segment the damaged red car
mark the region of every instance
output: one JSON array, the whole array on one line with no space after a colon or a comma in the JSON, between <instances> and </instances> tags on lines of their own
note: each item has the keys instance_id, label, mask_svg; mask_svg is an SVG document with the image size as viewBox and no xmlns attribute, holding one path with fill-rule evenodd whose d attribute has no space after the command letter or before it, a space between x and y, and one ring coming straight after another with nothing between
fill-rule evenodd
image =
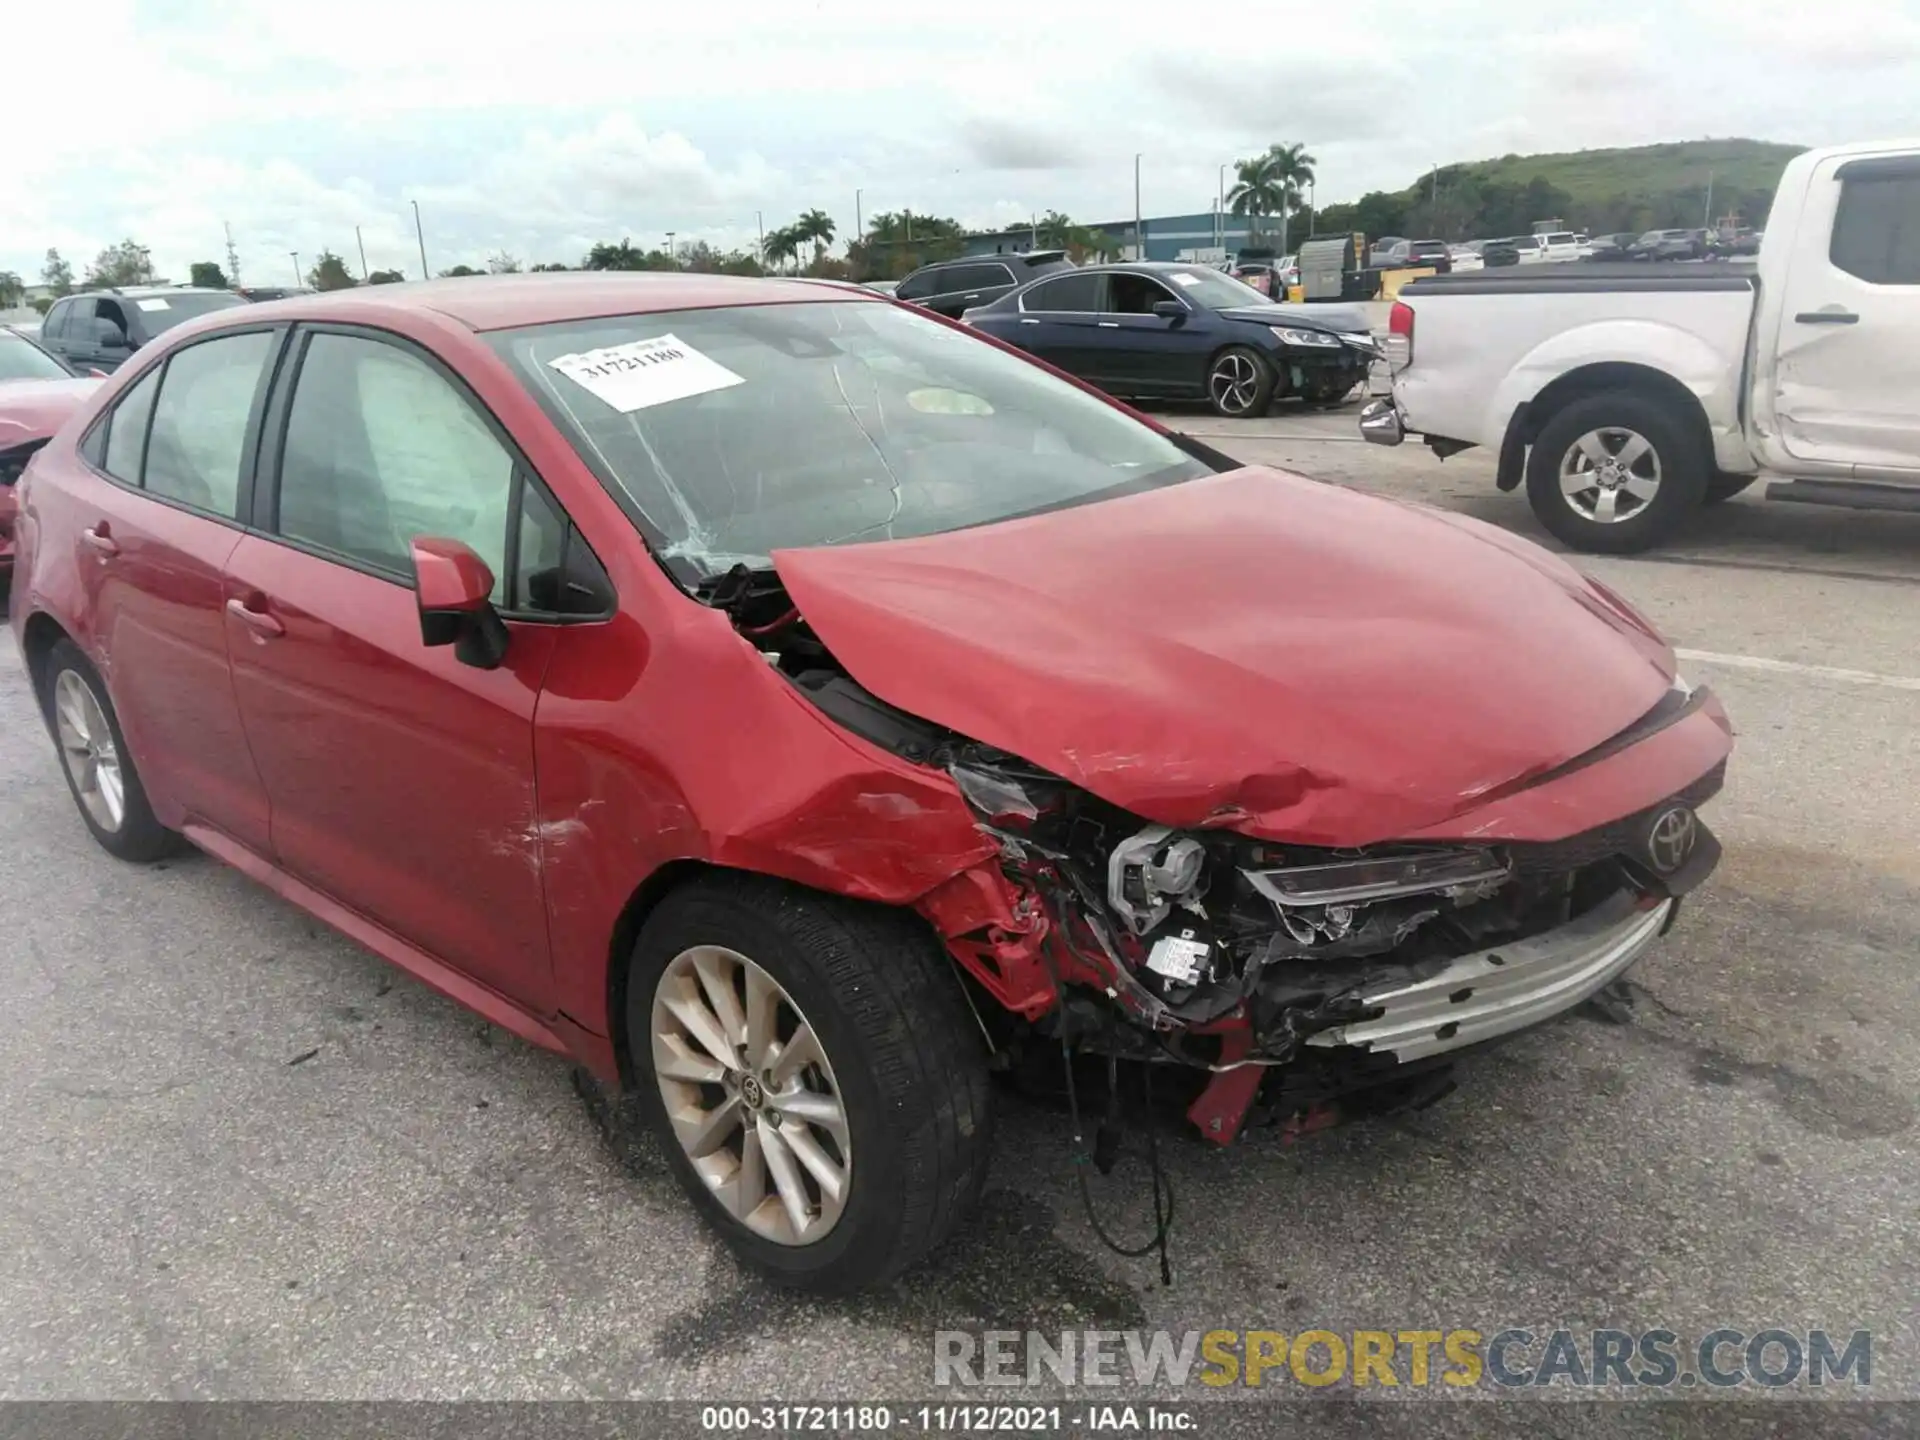
<instances>
[{"instance_id":1,"label":"damaged red car","mask_svg":"<svg viewBox=\"0 0 1920 1440\"><path fill-rule=\"evenodd\" d=\"M694 276L522 275L304 296L209 316L142 350L27 468L11 619L83 821L113 854L141 861L190 840L489 1019L634 1093L695 1204L747 1262L788 1283L841 1290L893 1276L949 1234L982 1188L991 1138L989 1071L1115 1060L1181 1098L1202 1136L1226 1144L1253 1118L1306 1130L1340 1113L1430 1099L1461 1052L1559 1015L1610 985L1664 932L1719 853L1696 808L1718 789L1731 742L1725 713L1630 606L1538 548L1475 522L1236 463L986 339L852 287Z\"/></svg>"}]
</instances>

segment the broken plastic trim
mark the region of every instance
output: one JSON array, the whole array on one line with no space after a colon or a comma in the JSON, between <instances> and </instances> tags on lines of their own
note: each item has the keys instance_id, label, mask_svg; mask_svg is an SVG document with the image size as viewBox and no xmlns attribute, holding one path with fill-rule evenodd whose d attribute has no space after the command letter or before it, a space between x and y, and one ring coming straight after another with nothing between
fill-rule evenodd
<instances>
[{"instance_id":1,"label":"broken plastic trim","mask_svg":"<svg viewBox=\"0 0 1920 1440\"><path fill-rule=\"evenodd\" d=\"M1278 906L1352 904L1480 885L1505 880L1512 873L1509 861L1495 851L1443 850L1396 856L1367 858L1266 870L1242 870L1242 874L1258 892Z\"/></svg>"}]
</instances>

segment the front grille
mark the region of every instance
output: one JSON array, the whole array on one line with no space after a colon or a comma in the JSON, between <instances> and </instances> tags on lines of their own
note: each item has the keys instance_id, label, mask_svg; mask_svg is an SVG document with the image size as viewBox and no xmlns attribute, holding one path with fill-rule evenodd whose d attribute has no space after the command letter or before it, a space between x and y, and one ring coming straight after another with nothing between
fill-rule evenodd
<instances>
[{"instance_id":1,"label":"front grille","mask_svg":"<svg viewBox=\"0 0 1920 1440\"><path fill-rule=\"evenodd\" d=\"M1616 856L1638 853L1653 817L1677 802L1698 808L1720 790L1724 782L1725 764L1724 760L1691 785L1652 806L1598 828L1559 841L1540 843L1514 843L1505 847L1512 858L1516 872L1524 874L1563 873L1579 869Z\"/></svg>"}]
</instances>

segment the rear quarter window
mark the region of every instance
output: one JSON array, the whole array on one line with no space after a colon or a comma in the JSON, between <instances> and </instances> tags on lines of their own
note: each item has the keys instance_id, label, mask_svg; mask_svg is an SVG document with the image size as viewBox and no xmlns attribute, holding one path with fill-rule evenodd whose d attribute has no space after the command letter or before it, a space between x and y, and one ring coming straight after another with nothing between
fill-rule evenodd
<instances>
[{"instance_id":1,"label":"rear quarter window","mask_svg":"<svg viewBox=\"0 0 1920 1440\"><path fill-rule=\"evenodd\" d=\"M1830 259L1836 267L1867 283L1885 285L1920 285L1920 169L1910 174L1871 175L1843 180L1830 243Z\"/></svg>"}]
</instances>

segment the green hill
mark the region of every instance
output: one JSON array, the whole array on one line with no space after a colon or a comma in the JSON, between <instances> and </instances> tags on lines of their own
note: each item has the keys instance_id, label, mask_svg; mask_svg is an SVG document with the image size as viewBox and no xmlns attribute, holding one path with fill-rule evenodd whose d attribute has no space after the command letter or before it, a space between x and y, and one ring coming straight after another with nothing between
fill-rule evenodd
<instances>
[{"instance_id":1,"label":"green hill","mask_svg":"<svg viewBox=\"0 0 1920 1440\"><path fill-rule=\"evenodd\" d=\"M1315 229L1467 239L1528 232L1535 221L1558 218L1589 233L1700 225L1707 217L1708 185L1712 183L1712 220L1734 212L1746 224L1761 225L1782 169L1804 147L1743 139L1724 139L1500 158L1442 166L1400 192L1372 192L1353 204L1326 207Z\"/></svg>"}]
</instances>

